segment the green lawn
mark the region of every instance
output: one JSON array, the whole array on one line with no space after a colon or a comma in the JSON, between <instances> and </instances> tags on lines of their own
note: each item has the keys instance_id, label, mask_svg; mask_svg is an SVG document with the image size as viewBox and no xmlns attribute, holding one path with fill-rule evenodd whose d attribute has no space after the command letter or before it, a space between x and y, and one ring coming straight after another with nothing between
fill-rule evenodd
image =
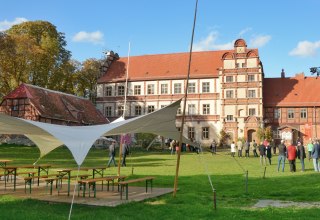
<instances>
[{"instance_id":1,"label":"green lawn","mask_svg":"<svg viewBox=\"0 0 320 220\"><path fill-rule=\"evenodd\" d=\"M264 208L256 209L250 208L260 199L268 199L298 201L320 201L320 174L313 172L312 163L306 160L306 172L300 172L300 164L297 160L297 173L290 173L288 163L283 174L276 171L277 157L272 157L272 166L267 166L265 178L263 178L264 168L260 166L258 158L231 158L228 152L220 152L213 156L209 153L197 154L188 152L181 155L180 173L178 185L179 189L175 198L170 194L141 202L134 202L116 207L93 207L81 205L73 205L72 219L212 219L319 219L320 209L313 208L307 209L297 208ZM121 169L122 174L131 175L133 169L134 176L140 176L151 175L156 176L154 187L173 187L176 163L176 156L166 152L133 150L127 161L127 167ZM0 219L68 219L70 204L56 204L31 200L25 200L17 199L11 196L0 196ZM39 153L38 148L4 145L0 145L0 158L13 159L13 165L31 164L38 159ZM63 167L77 167L69 151L65 148L59 148L42 158L38 163L48 163ZM91 149L85 161L82 166L97 166L106 165L108 158L108 154L105 150ZM213 192L209 181L208 174L217 193L217 210L213 210ZM248 169L248 194L245 190L245 173ZM106 172L112 174L117 174L117 168L112 168ZM1 180L0 188L4 186Z\"/></svg>"}]
</instances>

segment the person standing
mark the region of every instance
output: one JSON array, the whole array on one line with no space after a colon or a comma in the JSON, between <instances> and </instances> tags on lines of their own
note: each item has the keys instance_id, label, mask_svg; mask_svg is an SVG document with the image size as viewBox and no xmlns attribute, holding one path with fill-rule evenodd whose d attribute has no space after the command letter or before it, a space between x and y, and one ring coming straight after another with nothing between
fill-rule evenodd
<instances>
[{"instance_id":1,"label":"person standing","mask_svg":"<svg viewBox=\"0 0 320 220\"><path fill-rule=\"evenodd\" d=\"M287 157L289 162L290 168L290 172L296 172L296 166L295 161L297 156L297 152L296 148L293 144L293 142L291 142L291 143L287 148Z\"/></svg>"},{"instance_id":2,"label":"person standing","mask_svg":"<svg viewBox=\"0 0 320 220\"><path fill-rule=\"evenodd\" d=\"M245 157L248 158L249 158L249 154L250 144L247 140L245 143Z\"/></svg>"},{"instance_id":3,"label":"person standing","mask_svg":"<svg viewBox=\"0 0 320 220\"><path fill-rule=\"evenodd\" d=\"M213 140L210 146L210 148L213 156L213 154L216 154L216 146L217 148L215 140Z\"/></svg>"},{"instance_id":4,"label":"person standing","mask_svg":"<svg viewBox=\"0 0 320 220\"><path fill-rule=\"evenodd\" d=\"M316 140L314 143L312 153L313 162L314 170L317 172L319 172L320 168L319 166L318 159L320 155L320 149L319 140Z\"/></svg>"},{"instance_id":5,"label":"person standing","mask_svg":"<svg viewBox=\"0 0 320 220\"><path fill-rule=\"evenodd\" d=\"M276 155L276 145L274 139L272 139L270 144L272 149L273 149L273 154Z\"/></svg>"},{"instance_id":6,"label":"person standing","mask_svg":"<svg viewBox=\"0 0 320 220\"><path fill-rule=\"evenodd\" d=\"M170 143L171 156L172 154L173 156L173 153L176 147L176 141L174 140L173 139Z\"/></svg>"},{"instance_id":7,"label":"person standing","mask_svg":"<svg viewBox=\"0 0 320 220\"><path fill-rule=\"evenodd\" d=\"M302 146L301 142L298 142L297 151L298 149L297 153L297 157L300 159L301 167L302 170L300 171L304 172L305 171L305 167L304 160L306 157L305 149L303 145Z\"/></svg>"},{"instance_id":8,"label":"person standing","mask_svg":"<svg viewBox=\"0 0 320 220\"><path fill-rule=\"evenodd\" d=\"M266 166L266 147L262 141L259 147L260 159L260 163L262 167L263 165Z\"/></svg>"},{"instance_id":9,"label":"person standing","mask_svg":"<svg viewBox=\"0 0 320 220\"><path fill-rule=\"evenodd\" d=\"M254 157L258 157L257 150L257 144L254 139L252 143L251 141L252 145L252 146Z\"/></svg>"},{"instance_id":10,"label":"person standing","mask_svg":"<svg viewBox=\"0 0 320 220\"><path fill-rule=\"evenodd\" d=\"M238 153L238 157L242 157L242 152L243 144L241 140L239 138L237 144Z\"/></svg>"},{"instance_id":11,"label":"person standing","mask_svg":"<svg viewBox=\"0 0 320 220\"><path fill-rule=\"evenodd\" d=\"M308 160L310 161L312 157L312 152L314 145L313 146L313 141L311 139L311 137L307 146L308 152Z\"/></svg>"},{"instance_id":12,"label":"person standing","mask_svg":"<svg viewBox=\"0 0 320 220\"><path fill-rule=\"evenodd\" d=\"M124 166L125 168L126 164L126 157L129 153L129 147L126 142L125 139L122 145L122 166Z\"/></svg>"},{"instance_id":13,"label":"person standing","mask_svg":"<svg viewBox=\"0 0 320 220\"><path fill-rule=\"evenodd\" d=\"M272 154L271 152L272 148L271 150L271 145L267 145L266 150L266 157L268 158L269 164L270 166L271 164L271 160Z\"/></svg>"},{"instance_id":14,"label":"person standing","mask_svg":"<svg viewBox=\"0 0 320 220\"><path fill-rule=\"evenodd\" d=\"M116 166L115 157L115 146L116 142L114 141L113 140L109 147L109 161L107 165L107 167L110 167L110 165L113 161L114 166Z\"/></svg>"},{"instance_id":15,"label":"person standing","mask_svg":"<svg viewBox=\"0 0 320 220\"><path fill-rule=\"evenodd\" d=\"M281 143L278 147L279 154L278 157L278 169L277 169L279 173L280 164L282 164L282 172L284 172L285 163L287 150L286 151L286 147L284 143L284 140L281 140Z\"/></svg>"},{"instance_id":16,"label":"person standing","mask_svg":"<svg viewBox=\"0 0 320 220\"><path fill-rule=\"evenodd\" d=\"M234 157L235 156L236 148L234 141L231 143L231 156Z\"/></svg>"}]
</instances>

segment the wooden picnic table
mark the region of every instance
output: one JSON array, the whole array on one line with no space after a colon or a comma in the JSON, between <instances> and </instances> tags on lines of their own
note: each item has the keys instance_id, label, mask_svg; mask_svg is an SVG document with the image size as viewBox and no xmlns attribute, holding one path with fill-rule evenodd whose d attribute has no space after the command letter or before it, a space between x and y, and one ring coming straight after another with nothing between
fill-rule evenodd
<instances>
[{"instance_id":1,"label":"wooden picnic table","mask_svg":"<svg viewBox=\"0 0 320 220\"><path fill-rule=\"evenodd\" d=\"M101 176L99 177L103 177L104 175L104 170L106 170L106 167L87 167L82 169L92 170L92 176L93 180L95 178L97 174Z\"/></svg>"},{"instance_id":2,"label":"wooden picnic table","mask_svg":"<svg viewBox=\"0 0 320 220\"><path fill-rule=\"evenodd\" d=\"M14 187L14 192L16 189L16 185L17 173L17 169L20 168L34 168L34 166L28 165L25 165L21 166L6 166L2 168L6 171L4 173L5 183L5 187L6 189L7 178L5 178L10 176L8 175L13 175ZM31 173L33 172L28 172Z\"/></svg>"},{"instance_id":3,"label":"wooden picnic table","mask_svg":"<svg viewBox=\"0 0 320 220\"><path fill-rule=\"evenodd\" d=\"M0 159L0 167L6 167L7 163L12 162L12 160L2 159Z\"/></svg>"},{"instance_id":4,"label":"wooden picnic table","mask_svg":"<svg viewBox=\"0 0 320 220\"><path fill-rule=\"evenodd\" d=\"M37 176L38 181L38 185L39 187L40 180L41 172L44 172L47 176L49 172L49 168L53 166L50 164L37 164L39 165L35 165L34 168L36 168L38 171L38 178Z\"/></svg>"},{"instance_id":5,"label":"wooden picnic table","mask_svg":"<svg viewBox=\"0 0 320 220\"><path fill-rule=\"evenodd\" d=\"M71 175L71 171L75 171L80 170L88 171L88 168L79 168L81 169L75 168L66 168L68 169L63 169L57 170L58 174L57 176L59 180L60 184L60 186L58 188L58 196L60 192L60 188L62 187L62 179L65 177L67 177L68 183L67 182L68 188L67 194L69 197L70 193L70 189ZM82 180L85 176L87 177L90 175L78 175Z\"/></svg>"}]
</instances>

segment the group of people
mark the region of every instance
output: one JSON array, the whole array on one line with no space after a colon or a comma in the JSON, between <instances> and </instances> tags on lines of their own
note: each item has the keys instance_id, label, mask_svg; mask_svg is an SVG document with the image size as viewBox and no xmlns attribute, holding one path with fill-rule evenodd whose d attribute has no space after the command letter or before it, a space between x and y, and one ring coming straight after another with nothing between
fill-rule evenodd
<instances>
[{"instance_id":1,"label":"group of people","mask_svg":"<svg viewBox=\"0 0 320 220\"><path fill-rule=\"evenodd\" d=\"M112 141L112 142L109 146L109 160L107 166L108 167L110 167L111 163L113 163L115 167L116 165L117 167L115 159L116 151L116 141ZM121 166L126 166L126 158L129 153L129 145L125 142L127 141L123 141L122 148L122 157Z\"/></svg>"},{"instance_id":2,"label":"group of people","mask_svg":"<svg viewBox=\"0 0 320 220\"><path fill-rule=\"evenodd\" d=\"M268 164L271 165L272 151L274 156L278 148L278 163L277 170L279 173L281 165L281 171L284 172L285 165L285 161L288 160L291 172L296 172L296 159L300 160L301 167L301 171L304 172L305 170L305 165L304 161L307 157L306 152L306 148L308 151L308 156L309 162L312 158L313 162L313 167L316 172L320 172L320 164L318 160L320 156L320 147L319 140L310 140L305 149L302 142L298 138L296 146L293 141L286 145L284 140L281 140L281 143L277 146L273 140L270 142L265 139L264 141L261 141L259 147L255 140L249 143L246 141L244 142L240 140L236 143L233 141L231 145L231 155L233 158L238 151L238 157L242 157L242 152L244 148L245 152L245 157L249 157L249 149L252 149L254 157L261 157L260 158L260 164L266 166L267 164L267 158L268 160ZM259 156L258 155L257 151L259 152Z\"/></svg>"}]
</instances>

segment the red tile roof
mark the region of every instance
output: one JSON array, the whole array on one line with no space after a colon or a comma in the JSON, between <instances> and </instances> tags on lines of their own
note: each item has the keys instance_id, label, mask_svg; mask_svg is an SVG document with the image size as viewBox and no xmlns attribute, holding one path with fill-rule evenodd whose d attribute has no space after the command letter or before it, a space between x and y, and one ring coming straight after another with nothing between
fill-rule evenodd
<instances>
[{"instance_id":1,"label":"red tile roof","mask_svg":"<svg viewBox=\"0 0 320 220\"><path fill-rule=\"evenodd\" d=\"M312 77L304 77L304 74L299 74L294 77L286 78L265 78L263 84L263 103L265 107L272 106L282 106L286 107L295 106L320 106L320 96L318 95L320 90L320 78Z\"/></svg>"},{"instance_id":2,"label":"red tile roof","mask_svg":"<svg viewBox=\"0 0 320 220\"><path fill-rule=\"evenodd\" d=\"M166 79L177 79L186 78L188 69L189 53L175 53L171 54L163 54L151 55L135 56L129 57L129 75L128 80L131 81L145 80ZM218 73L217 69L223 67L222 55L227 52L233 53L235 50L222 50L218 51L212 51L192 52L192 60L190 72L190 78L199 78L218 77ZM111 82L124 81L126 77L126 71L128 64L128 60L127 56L113 62L107 72L98 81L98 83Z\"/></svg>"},{"instance_id":3,"label":"red tile roof","mask_svg":"<svg viewBox=\"0 0 320 220\"><path fill-rule=\"evenodd\" d=\"M106 118L97 110L90 100L80 97L39 87L27 84L21 84L21 85L6 96L5 96L3 100L8 99L25 98L29 98L32 103L35 107L40 113L42 117L49 118L58 119L66 121L77 121L81 124L100 124L108 122Z\"/></svg>"}]
</instances>

